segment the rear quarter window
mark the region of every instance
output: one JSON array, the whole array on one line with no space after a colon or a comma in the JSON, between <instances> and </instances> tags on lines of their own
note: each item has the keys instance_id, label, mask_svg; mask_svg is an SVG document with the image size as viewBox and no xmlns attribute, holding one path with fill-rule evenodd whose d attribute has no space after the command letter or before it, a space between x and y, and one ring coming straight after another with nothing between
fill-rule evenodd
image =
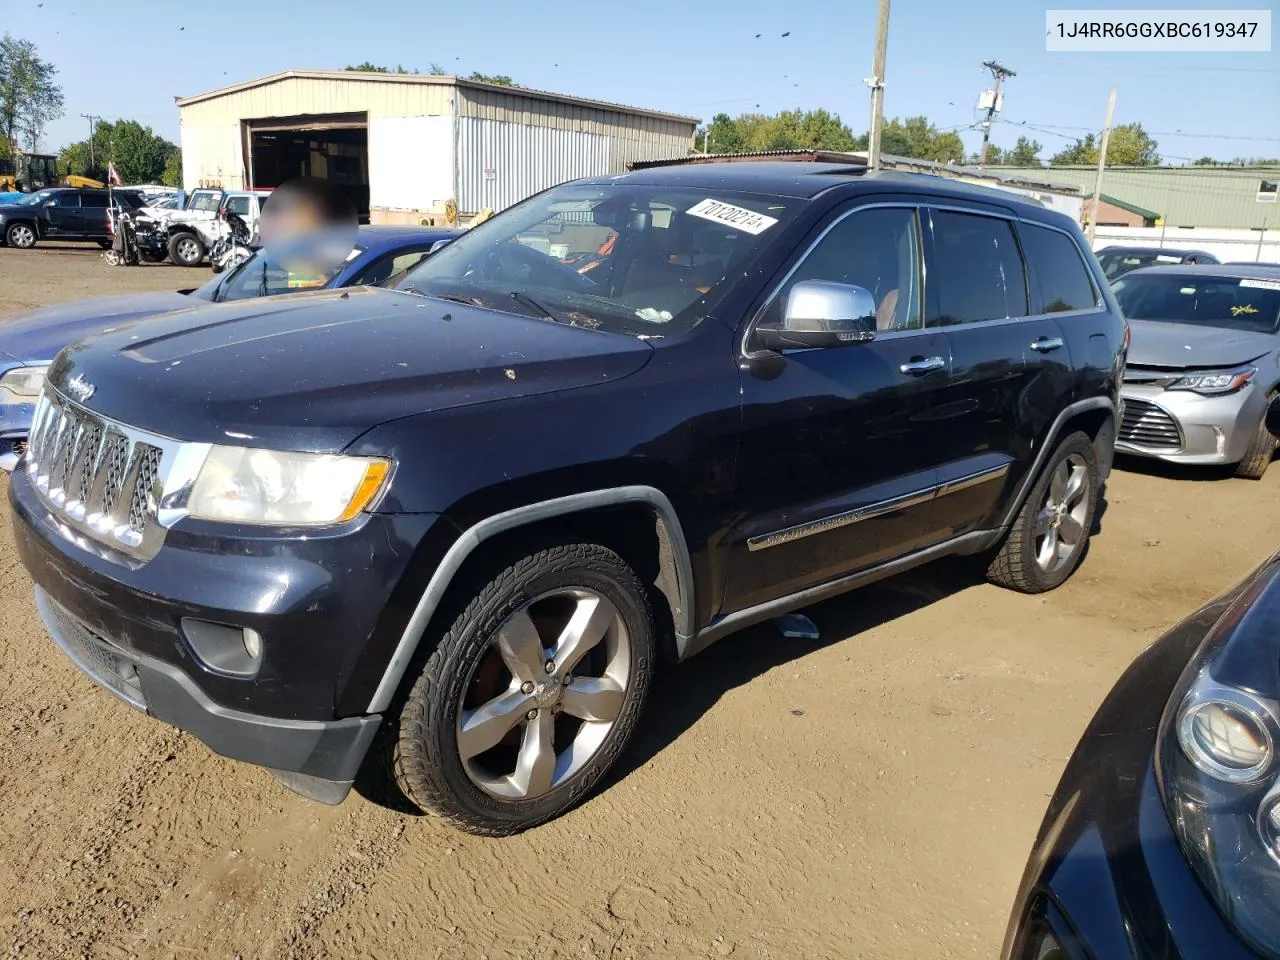
<instances>
[{"instance_id":1,"label":"rear quarter window","mask_svg":"<svg viewBox=\"0 0 1280 960\"><path fill-rule=\"evenodd\" d=\"M1093 309L1097 307L1098 297L1078 246L1070 237L1056 230L1030 224L1020 224L1018 229L1024 252L1029 264L1033 278L1033 310L1039 313L1051 313Z\"/></svg>"}]
</instances>

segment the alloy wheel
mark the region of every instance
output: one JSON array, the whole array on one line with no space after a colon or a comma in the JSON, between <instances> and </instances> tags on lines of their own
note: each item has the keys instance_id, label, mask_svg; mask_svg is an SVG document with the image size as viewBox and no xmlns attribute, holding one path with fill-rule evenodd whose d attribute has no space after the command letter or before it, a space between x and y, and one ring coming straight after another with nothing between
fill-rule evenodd
<instances>
[{"instance_id":1,"label":"alloy wheel","mask_svg":"<svg viewBox=\"0 0 1280 960\"><path fill-rule=\"evenodd\" d=\"M11 228L9 232L9 242L16 247L25 249L34 245L35 239L34 231L29 227L23 224L18 224Z\"/></svg>"},{"instance_id":2,"label":"alloy wheel","mask_svg":"<svg viewBox=\"0 0 1280 960\"><path fill-rule=\"evenodd\" d=\"M197 260L198 256L198 247L195 241L190 239L181 239L177 245L177 251L180 258L184 264L190 264Z\"/></svg>"},{"instance_id":3,"label":"alloy wheel","mask_svg":"<svg viewBox=\"0 0 1280 960\"><path fill-rule=\"evenodd\" d=\"M1043 504L1037 516L1034 534L1036 563L1046 574L1055 572L1071 561L1087 537L1085 522L1089 512L1090 481L1088 464L1082 456L1073 452L1054 468Z\"/></svg>"},{"instance_id":4,"label":"alloy wheel","mask_svg":"<svg viewBox=\"0 0 1280 960\"><path fill-rule=\"evenodd\" d=\"M456 728L457 749L468 778L488 794L505 801L535 799L559 787L589 763L606 740L621 712L631 673L630 637L615 604L593 590L569 587L544 594L525 604L503 623L476 664L459 704Z\"/></svg>"}]
</instances>

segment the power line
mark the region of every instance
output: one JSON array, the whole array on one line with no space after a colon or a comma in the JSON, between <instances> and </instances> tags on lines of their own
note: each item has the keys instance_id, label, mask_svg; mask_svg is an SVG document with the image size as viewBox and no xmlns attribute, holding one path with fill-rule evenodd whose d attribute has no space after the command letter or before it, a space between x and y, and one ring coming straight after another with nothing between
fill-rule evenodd
<instances>
[{"instance_id":1,"label":"power line","mask_svg":"<svg viewBox=\"0 0 1280 960\"><path fill-rule=\"evenodd\" d=\"M1248 136L1199 133L1188 133L1181 131L1143 131L1152 136L1184 137L1202 139L1255 141L1262 142L1280 142L1280 137ZM1045 123L1037 122L1040 126L1055 130L1071 130L1098 133L1097 128ZM997 122L1010 123L1020 125L1027 124L1027 121L1009 120L1001 118Z\"/></svg>"},{"instance_id":2,"label":"power line","mask_svg":"<svg viewBox=\"0 0 1280 960\"><path fill-rule=\"evenodd\" d=\"M998 109L1002 106L1000 90L1003 79L1007 77L1014 77L1017 73L994 60L988 60L983 62L982 66L991 71L994 78L994 88L991 94L991 99L986 116L982 122L983 138L978 167L982 168L985 164L989 148L990 131L993 118Z\"/></svg>"}]
</instances>

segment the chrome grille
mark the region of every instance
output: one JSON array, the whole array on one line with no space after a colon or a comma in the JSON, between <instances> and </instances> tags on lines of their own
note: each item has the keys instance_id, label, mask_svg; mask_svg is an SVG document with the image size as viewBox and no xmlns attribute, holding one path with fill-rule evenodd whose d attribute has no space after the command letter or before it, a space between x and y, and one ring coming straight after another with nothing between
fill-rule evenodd
<instances>
[{"instance_id":1,"label":"chrome grille","mask_svg":"<svg viewBox=\"0 0 1280 960\"><path fill-rule=\"evenodd\" d=\"M166 451L177 448L171 441L140 432L100 417L47 388L38 402L29 439L26 468L37 493L55 519L97 541L136 557L146 558L158 549L164 533L157 521L158 506L162 497Z\"/></svg>"},{"instance_id":2,"label":"chrome grille","mask_svg":"<svg viewBox=\"0 0 1280 960\"><path fill-rule=\"evenodd\" d=\"M1180 449L1183 441L1180 430L1175 420L1164 410L1152 402L1125 396L1124 411L1118 439L1123 442L1146 448L1159 449Z\"/></svg>"}]
</instances>

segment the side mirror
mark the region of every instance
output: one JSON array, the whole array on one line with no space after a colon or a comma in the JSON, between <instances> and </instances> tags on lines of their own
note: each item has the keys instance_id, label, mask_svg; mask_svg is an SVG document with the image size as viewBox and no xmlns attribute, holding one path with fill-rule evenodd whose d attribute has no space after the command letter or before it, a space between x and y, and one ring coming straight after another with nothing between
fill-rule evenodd
<instances>
[{"instance_id":1,"label":"side mirror","mask_svg":"<svg viewBox=\"0 0 1280 960\"><path fill-rule=\"evenodd\" d=\"M877 326L875 301L871 293L860 286L827 281L810 280L796 283L789 292L781 325L757 325L755 333L759 345L765 349L824 348L869 342L875 339Z\"/></svg>"},{"instance_id":2,"label":"side mirror","mask_svg":"<svg viewBox=\"0 0 1280 960\"><path fill-rule=\"evenodd\" d=\"M1275 438L1280 439L1280 397L1278 397L1271 402L1265 417L1265 423L1268 430Z\"/></svg>"}]
</instances>

